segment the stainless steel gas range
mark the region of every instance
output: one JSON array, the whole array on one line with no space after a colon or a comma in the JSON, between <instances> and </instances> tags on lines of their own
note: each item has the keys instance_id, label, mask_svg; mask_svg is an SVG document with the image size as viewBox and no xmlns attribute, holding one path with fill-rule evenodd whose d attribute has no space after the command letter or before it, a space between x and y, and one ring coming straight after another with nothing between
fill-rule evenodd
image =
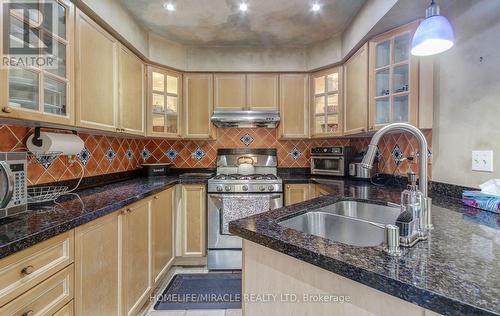
<instances>
[{"instance_id":1,"label":"stainless steel gas range","mask_svg":"<svg viewBox=\"0 0 500 316\"><path fill-rule=\"evenodd\" d=\"M277 177L277 160L276 149L219 149L217 159L217 175L208 180L208 269L213 270L232 270L241 269L242 242L241 238L230 234L228 230L228 223L232 220L242 218L283 206L283 191L282 180ZM238 162L243 158L252 160L255 170L255 174L247 175L238 174Z\"/></svg>"}]
</instances>

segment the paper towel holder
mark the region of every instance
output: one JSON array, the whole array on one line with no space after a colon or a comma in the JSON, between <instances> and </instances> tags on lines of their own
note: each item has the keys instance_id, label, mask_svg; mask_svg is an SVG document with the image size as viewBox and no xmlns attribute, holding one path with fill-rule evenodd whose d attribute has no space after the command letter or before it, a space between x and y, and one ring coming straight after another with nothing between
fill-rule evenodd
<instances>
[{"instance_id":1,"label":"paper towel holder","mask_svg":"<svg viewBox=\"0 0 500 316\"><path fill-rule=\"evenodd\" d=\"M32 140L32 142L35 146L40 147L42 146L42 140L40 137L41 127L35 127L34 136ZM76 130L71 130L72 134L76 135L78 134Z\"/></svg>"}]
</instances>

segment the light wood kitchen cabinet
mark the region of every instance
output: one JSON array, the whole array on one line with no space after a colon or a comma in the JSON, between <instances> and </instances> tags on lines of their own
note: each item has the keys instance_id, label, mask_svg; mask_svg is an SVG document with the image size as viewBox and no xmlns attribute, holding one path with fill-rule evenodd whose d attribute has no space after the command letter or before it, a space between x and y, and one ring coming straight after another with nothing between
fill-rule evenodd
<instances>
[{"instance_id":1,"label":"light wood kitchen cabinet","mask_svg":"<svg viewBox=\"0 0 500 316\"><path fill-rule=\"evenodd\" d=\"M122 255L122 269L121 273L122 277L122 288L123 314L128 315L136 315L148 298L153 285L152 276L151 217L150 199L145 199L130 206L123 210L119 218L121 227L123 248Z\"/></svg>"},{"instance_id":2,"label":"light wood kitchen cabinet","mask_svg":"<svg viewBox=\"0 0 500 316\"><path fill-rule=\"evenodd\" d=\"M69 231L35 245L29 248L0 260L0 307L13 299L46 279L74 261L73 231Z\"/></svg>"},{"instance_id":3,"label":"light wood kitchen cabinet","mask_svg":"<svg viewBox=\"0 0 500 316\"><path fill-rule=\"evenodd\" d=\"M204 257L206 254L206 227L207 223L206 196L206 185L182 185L181 201L182 205L181 210L181 225L182 229L181 236L181 255L184 257Z\"/></svg>"},{"instance_id":4,"label":"light wood kitchen cabinet","mask_svg":"<svg viewBox=\"0 0 500 316\"><path fill-rule=\"evenodd\" d=\"M349 135L366 132L368 127L368 44L366 43L343 65L344 73L344 135Z\"/></svg>"},{"instance_id":5,"label":"light wood kitchen cabinet","mask_svg":"<svg viewBox=\"0 0 500 316\"><path fill-rule=\"evenodd\" d=\"M71 301L69 303L64 306L58 311L52 316L73 316L74 314L74 303L75 302Z\"/></svg>"},{"instance_id":6,"label":"light wood kitchen cabinet","mask_svg":"<svg viewBox=\"0 0 500 316\"><path fill-rule=\"evenodd\" d=\"M343 93L342 74L342 67L337 67L325 70L312 74L311 87L311 136L314 137L323 137L342 136L343 132L342 121L343 123L342 102Z\"/></svg>"},{"instance_id":7,"label":"light wood kitchen cabinet","mask_svg":"<svg viewBox=\"0 0 500 316\"><path fill-rule=\"evenodd\" d=\"M279 79L280 83L280 115L281 121L279 125L279 137L282 139L303 139L309 137L309 76L306 74L282 74Z\"/></svg>"},{"instance_id":8,"label":"light wood kitchen cabinet","mask_svg":"<svg viewBox=\"0 0 500 316\"><path fill-rule=\"evenodd\" d=\"M93 221L78 227L75 230L75 315L118 315L120 312L120 289L121 279L120 270L121 260L120 253L121 243L119 223L119 213L115 212Z\"/></svg>"},{"instance_id":9,"label":"light wood kitchen cabinet","mask_svg":"<svg viewBox=\"0 0 500 316\"><path fill-rule=\"evenodd\" d=\"M278 111L279 83L279 74L246 74L246 109L253 111Z\"/></svg>"},{"instance_id":10,"label":"light wood kitchen cabinet","mask_svg":"<svg viewBox=\"0 0 500 316\"><path fill-rule=\"evenodd\" d=\"M285 193L284 191L285 199L285 206L287 206L305 201L306 201L315 197L315 190L314 185L310 184L287 184L285 187Z\"/></svg>"},{"instance_id":11,"label":"light wood kitchen cabinet","mask_svg":"<svg viewBox=\"0 0 500 316\"><path fill-rule=\"evenodd\" d=\"M210 120L213 110L213 78L212 74L184 74L184 115L183 138L198 139L207 139L214 138L214 129Z\"/></svg>"},{"instance_id":12,"label":"light wood kitchen cabinet","mask_svg":"<svg viewBox=\"0 0 500 316\"><path fill-rule=\"evenodd\" d=\"M148 66L148 73L147 124L147 135L156 137L181 138L181 107L182 75L176 72L156 67Z\"/></svg>"},{"instance_id":13,"label":"light wood kitchen cabinet","mask_svg":"<svg viewBox=\"0 0 500 316\"><path fill-rule=\"evenodd\" d=\"M56 27L44 28L44 43L51 52L43 55L48 65L52 63L52 67L41 67L36 65L27 67L13 67L0 69L0 117L12 118L51 123L70 125L74 124L75 113L74 108L74 68L73 64L74 24L74 4L68 0L58 0L54 2L55 7L53 19ZM25 39L18 34L23 34L23 17L15 10L4 12L5 16L9 15L11 33L4 38L23 46L39 47L38 36L29 36L29 42L25 43ZM14 48L7 47L8 43L0 41L0 59L10 57L3 55L4 49L11 51L15 56ZM30 23L36 24L39 22L30 19Z\"/></svg>"},{"instance_id":14,"label":"light wood kitchen cabinet","mask_svg":"<svg viewBox=\"0 0 500 316\"><path fill-rule=\"evenodd\" d=\"M214 74L215 90L215 111L239 111L246 108L246 78L245 74Z\"/></svg>"},{"instance_id":15,"label":"light wood kitchen cabinet","mask_svg":"<svg viewBox=\"0 0 500 316\"><path fill-rule=\"evenodd\" d=\"M405 122L417 126L418 120L419 69L419 58L410 54L411 40L419 22L417 21L392 30L374 38L369 43L369 130L377 130L388 124L398 122Z\"/></svg>"},{"instance_id":16,"label":"light wood kitchen cabinet","mask_svg":"<svg viewBox=\"0 0 500 316\"><path fill-rule=\"evenodd\" d=\"M118 60L117 55L118 41L97 24L89 17L77 10L76 19L76 119L76 126L112 131L119 131L118 122L118 85L117 74Z\"/></svg>"},{"instance_id":17,"label":"light wood kitchen cabinet","mask_svg":"<svg viewBox=\"0 0 500 316\"><path fill-rule=\"evenodd\" d=\"M171 265L175 256L174 251L174 199L175 187L172 187L154 196L151 206L152 230L152 245L153 267L153 282L155 283L159 281L163 275L167 272Z\"/></svg>"},{"instance_id":18,"label":"light wood kitchen cabinet","mask_svg":"<svg viewBox=\"0 0 500 316\"><path fill-rule=\"evenodd\" d=\"M0 315L17 315L21 316L36 315L52 315L72 300L74 294L73 265L69 265L46 280L34 287L0 308Z\"/></svg>"},{"instance_id":19,"label":"light wood kitchen cabinet","mask_svg":"<svg viewBox=\"0 0 500 316\"><path fill-rule=\"evenodd\" d=\"M144 104L144 91L143 87L144 77L144 66L142 60L129 50L120 44L119 53L119 112L119 127L122 131L130 134L145 135Z\"/></svg>"}]
</instances>

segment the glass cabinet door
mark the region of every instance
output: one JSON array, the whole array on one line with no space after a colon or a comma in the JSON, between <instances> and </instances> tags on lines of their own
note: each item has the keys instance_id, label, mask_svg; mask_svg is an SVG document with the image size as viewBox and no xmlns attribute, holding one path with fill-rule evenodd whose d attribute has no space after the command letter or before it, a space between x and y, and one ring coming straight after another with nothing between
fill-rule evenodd
<instances>
[{"instance_id":1,"label":"glass cabinet door","mask_svg":"<svg viewBox=\"0 0 500 316\"><path fill-rule=\"evenodd\" d=\"M67 36L70 32L68 23L69 15L73 7L71 3L65 0L43 2L47 5L39 5L39 11L31 10L24 12L30 12L29 19L35 22L46 13L53 19L43 19L37 34L29 28L29 36L24 37L25 27L23 18L18 11L12 9L9 18L11 24L9 37L10 41L9 45L11 56L20 58L25 55L15 54L15 48L26 46L39 50L36 63L19 67L9 67L8 72L8 84L9 106L14 109L27 110L44 115L44 120L55 122L64 122L69 119L68 101L69 77L67 69L71 66L67 64L69 53L69 44ZM27 37L30 43L24 43ZM34 16L32 12L40 13ZM49 9L52 12L44 12Z\"/></svg>"},{"instance_id":2,"label":"glass cabinet door","mask_svg":"<svg viewBox=\"0 0 500 316\"><path fill-rule=\"evenodd\" d=\"M332 135L337 135L340 131L340 115L339 111L340 107L339 102L339 85L340 81L338 68L316 76L313 80L314 102L313 125L313 135L323 135L327 136Z\"/></svg>"},{"instance_id":3,"label":"glass cabinet door","mask_svg":"<svg viewBox=\"0 0 500 316\"><path fill-rule=\"evenodd\" d=\"M397 33L386 35L381 35L379 40L374 39L373 60L371 71L374 73L371 96L375 99L372 99L373 119L372 123L379 127L386 124L397 122L411 122L410 103L412 93L417 93L411 89L410 75L412 71L416 71L413 66L410 54L411 35L412 29L407 29Z\"/></svg>"},{"instance_id":4,"label":"glass cabinet door","mask_svg":"<svg viewBox=\"0 0 500 316\"><path fill-rule=\"evenodd\" d=\"M151 68L150 75L151 80L150 83L151 90L150 97L150 106L151 116L149 132L154 135L172 136L176 137L180 134L179 127L179 112L180 80L180 75L171 73L165 70L153 68Z\"/></svg>"}]
</instances>

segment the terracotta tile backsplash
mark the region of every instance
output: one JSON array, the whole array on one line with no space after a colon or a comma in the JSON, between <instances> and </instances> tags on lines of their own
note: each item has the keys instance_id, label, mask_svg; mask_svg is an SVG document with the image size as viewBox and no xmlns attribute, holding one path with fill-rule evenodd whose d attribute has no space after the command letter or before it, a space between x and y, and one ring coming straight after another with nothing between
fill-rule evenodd
<instances>
[{"instance_id":1,"label":"terracotta tile backsplash","mask_svg":"<svg viewBox=\"0 0 500 316\"><path fill-rule=\"evenodd\" d=\"M356 152L363 150L369 143L369 138L342 138L303 140L278 140L276 129L244 129L232 128L230 129L218 129L217 139L212 141L202 140L171 140L151 138L130 138L96 135L84 133L78 134L85 141L85 149L77 158L84 164L85 176L91 176L133 170L137 168L141 163L170 162L177 168L196 168L215 167L217 148L276 148L278 152L278 161L279 167L309 167L309 152L311 147L320 146L353 146ZM28 166L28 178L30 184L39 184L76 178L80 175L80 167L76 164L70 164L67 157L59 157L47 169L31 160ZM393 157L406 156L416 155L417 142L411 136L404 134L392 134L384 137L379 147L381 152L381 160L380 167L383 172L392 173L397 165ZM10 125L0 125L0 151L24 150L26 138L34 131L29 127ZM410 170L418 171L418 160L410 161L406 160L400 163L397 173L405 173ZM430 144L431 140L431 129L424 132Z\"/></svg>"},{"instance_id":2,"label":"terracotta tile backsplash","mask_svg":"<svg viewBox=\"0 0 500 316\"><path fill-rule=\"evenodd\" d=\"M379 170L380 172L390 174L394 173L401 175L405 175L410 171L418 173L418 157L420 154L418 151L418 141L411 134L405 133L395 133L386 135L382 138L379 144L379 151L380 155ZM359 152L367 148L371 138L352 138L350 144L354 149L355 152ZM428 155L429 159L428 177L431 179L432 171L432 130L422 130L427 140L429 147ZM399 161L398 157L414 157L414 160L407 160Z\"/></svg>"}]
</instances>

